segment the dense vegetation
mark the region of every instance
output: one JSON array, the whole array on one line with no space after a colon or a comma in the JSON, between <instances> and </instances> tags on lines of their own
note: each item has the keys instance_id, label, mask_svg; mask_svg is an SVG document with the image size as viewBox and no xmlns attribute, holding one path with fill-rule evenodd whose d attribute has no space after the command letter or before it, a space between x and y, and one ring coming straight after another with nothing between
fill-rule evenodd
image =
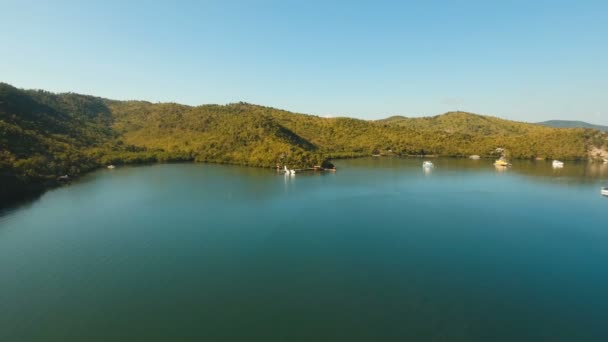
<instances>
[{"instance_id":1,"label":"dense vegetation","mask_svg":"<svg viewBox=\"0 0 608 342\"><path fill-rule=\"evenodd\" d=\"M269 167L284 163L292 167L308 167L321 164L332 158L351 157L374 154L468 156L472 154L493 157L497 147L506 147L514 158L530 158L539 157L569 159L586 159L590 146L605 146L606 136L593 129L556 129L467 113L458 112L425 118L394 117L376 122L347 118L323 118L244 103L224 105L206 105L194 107L172 103L153 103L138 101L118 101L76 94L55 94L43 91L21 90L0 82L0 183L4 197L16 195L28 187L54 182L61 175L74 176L100 166L112 164L178 161L200 161Z\"/></svg>"},{"instance_id":2,"label":"dense vegetation","mask_svg":"<svg viewBox=\"0 0 608 342\"><path fill-rule=\"evenodd\" d=\"M537 123L539 125L550 127L559 128L587 128L594 129L606 132L608 132L608 126L596 125L581 121L559 120L550 120L546 121Z\"/></svg>"}]
</instances>

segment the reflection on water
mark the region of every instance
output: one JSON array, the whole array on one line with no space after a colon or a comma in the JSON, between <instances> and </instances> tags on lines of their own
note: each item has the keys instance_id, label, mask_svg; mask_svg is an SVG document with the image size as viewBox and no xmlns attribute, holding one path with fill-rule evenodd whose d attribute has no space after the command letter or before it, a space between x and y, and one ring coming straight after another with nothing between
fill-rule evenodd
<instances>
[{"instance_id":1,"label":"reflection on water","mask_svg":"<svg viewBox=\"0 0 608 342\"><path fill-rule=\"evenodd\" d=\"M494 165L495 170L499 173L503 173L508 171L509 167L506 166Z\"/></svg>"},{"instance_id":2,"label":"reflection on water","mask_svg":"<svg viewBox=\"0 0 608 342\"><path fill-rule=\"evenodd\" d=\"M417 158L382 157L380 158L363 158L347 160L338 160L337 163L349 168L361 167L379 169L388 169L420 167L424 159ZM570 161L565 163L564 167L558 170L565 176L576 178L608 178L608 164L587 162L583 161L578 162L574 161ZM432 160L435 168L465 171L482 172L494 168L493 159L485 159L475 160L460 158L436 158ZM511 160L512 166L508 167L509 171L530 176L552 176L554 171L551 161L519 160Z\"/></svg>"},{"instance_id":3,"label":"reflection on water","mask_svg":"<svg viewBox=\"0 0 608 342\"><path fill-rule=\"evenodd\" d=\"M470 174L483 173L492 170L497 174L506 173L534 178L539 181L573 185L580 184L598 183L608 187L608 182L600 183L608 179L608 164L587 162L566 162L563 167L552 167L552 161L518 160L513 160L511 167L504 167L493 165L493 160L489 159L476 160L459 158L437 158L433 160L434 167L423 167L423 174L429 176L437 169L439 173L448 172L459 172L463 174ZM266 169L223 165L212 165L208 168L200 168L201 164L183 164L182 169L197 168L202 176L208 175L213 176L221 175L232 179L230 187L224 191L217 190L221 192L231 193L230 188L241 186L259 188L261 184L239 181L246 177L266 178L273 172L284 177L284 186L286 191L291 187L295 186L296 177L327 176L336 174L327 172L305 172L294 175L287 175L281 172L270 171ZM371 173L380 170L405 171L420 167L424 159L417 158L380 157L382 158L363 158L335 161L341 166L339 171L357 170L362 171L367 170ZM99 174L119 173L118 181L126 183L138 182L142 175L150 172L149 166L129 166L113 170L103 169L95 173L89 174L77 180L77 184L85 184L89 182L99 182ZM24 200L0 203L0 217L20 208L24 208L37 200L40 195ZM170 175L155 176L154 186L172 186L174 180L185 175L183 171L172 171ZM152 166L171 169L170 164ZM265 196L268 192L260 191L258 196ZM196 187L196 183L191 186Z\"/></svg>"},{"instance_id":4,"label":"reflection on water","mask_svg":"<svg viewBox=\"0 0 608 342\"><path fill-rule=\"evenodd\" d=\"M551 179L552 178L561 178L571 184L595 182L604 179L608 179L608 165L598 163L582 162L572 162L566 163L562 168L553 168L550 162L538 161L519 161L513 163L513 172L527 176Z\"/></svg>"},{"instance_id":5,"label":"reflection on water","mask_svg":"<svg viewBox=\"0 0 608 342\"><path fill-rule=\"evenodd\" d=\"M291 188L293 188L295 185L295 180L296 176L295 174L285 173L283 175L285 188L285 192L289 192Z\"/></svg>"},{"instance_id":6,"label":"reflection on water","mask_svg":"<svg viewBox=\"0 0 608 342\"><path fill-rule=\"evenodd\" d=\"M270 169L198 164L171 164L101 170L62 188L50 191L28 205L5 212L0 219L0 341L81 341L135 340L284 341L299 340L370 341L604 341L606 335L608 235L605 222L608 199L599 197L599 187L608 185L607 165L567 162L563 169L554 170L549 162L514 161L511 168L495 169L493 160L433 159L434 169L421 172L422 158L372 158L336 161L338 172L303 172L290 177Z\"/></svg>"},{"instance_id":7,"label":"reflection on water","mask_svg":"<svg viewBox=\"0 0 608 342\"><path fill-rule=\"evenodd\" d=\"M580 183L580 184L597 182L608 179L608 164L587 162L566 162L563 168L552 168L552 161L512 160L512 166L504 167L494 165L493 160L487 159L474 160L459 158L437 158L433 160L435 168L422 168L425 174L433 172L434 169L438 172L442 172L481 173L493 170L499 173L507 172L514 175L519 175L537 178L542 181L551 181L557 179L572 184ZM361 167L373 169L407 169L420 166L423 160L419 158L364 158L338 162L347 163L347 167Z\"/></svg>"}]
</instances>

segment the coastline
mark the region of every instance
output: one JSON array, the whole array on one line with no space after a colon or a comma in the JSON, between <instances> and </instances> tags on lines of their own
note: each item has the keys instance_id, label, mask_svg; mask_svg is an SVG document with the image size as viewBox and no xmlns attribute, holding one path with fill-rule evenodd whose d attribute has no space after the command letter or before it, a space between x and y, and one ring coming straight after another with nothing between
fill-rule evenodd
<instances>
[{"instance_id":1,"label":"coastline","mask_svg":"<svg viewBox=\"0 0 608 342\"><path fill-rule=\"evenodd\" d=\"M47 179L29 182L25 182L17 176L0 175L0 210L17 205L22 202L26 202L42 195L47 191L68 185L72 182L90 173L104 169L108 166L100 166L85 170L73 175L68 174L69 178L67 181L61 181L57 179ZM327 161L370 158L402 158L409 159L440 158L469 159L469 156L453 156L432 154L426 155L404 155L395 153L375 155L354 153L349 155L344 154L337 156L333 156ZM276 167L261 166L235 162L199 161L193 159L189 160L170 160L150 162L116 163L117 166L146 166L160 164L200 164L227 165L250 167L262 169L275 169ZM566 159L562 160L569 161L596 163L600 163L597 159L590 158ZM512 158L512 160L523 161L546 161L551 159L544 158L542 159L534 158ZM491 160L499 157L497 156L489 156L480 156L480 160ZM476 161L471 159L472 162Z\"/></svg>"}]
</instances>

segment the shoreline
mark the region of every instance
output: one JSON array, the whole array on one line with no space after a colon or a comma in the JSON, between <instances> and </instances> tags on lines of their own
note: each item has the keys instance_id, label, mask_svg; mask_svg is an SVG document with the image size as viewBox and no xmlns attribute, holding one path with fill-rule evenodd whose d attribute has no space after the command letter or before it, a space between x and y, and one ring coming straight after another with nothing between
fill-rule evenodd
<instances>
[{"instance_id":1,"label":"shoreline","mask_svg":"<svg viewBox=\"0 0 608 342\"><path fill-rule=\"evenodd\" d=\"M21 181L16 177L3 177L6 179L0 179L0 187L3 191L0 197L0 211L41 196L46 192L60 187L68 185L73 181L77 180L86 175L106 168L108 166L100 166L80 173L76 175L68 175L69 179L65 181L61 181L57 179L49 179L42 181L27 183L20 185L14 184ZM187 160L179 160L175 161L130 163L117 163L116 166L120 167L147 166L159 164L201 164L222 165L248 167L263 169L276 170L276 167L270 167L251 165L239 163ZM328 161L340 160L371 158L387 158L418 159L431 158L468 159L475 163L476 159L471 159L467 156L416 155L407 155L392 154L388 155L363 155L341 156L329 158ZM583 162L603 164L601 161L590 158L568 159L562 160L578 163ZM513 158L510 160L540 162L547 162L552 159L522 158ZM315 170L314 167L298 169L313 172L336 172L328 167L322 170ZM480 160L491 160L499 156L480 156Z\"/></svg>"}]
</instances>

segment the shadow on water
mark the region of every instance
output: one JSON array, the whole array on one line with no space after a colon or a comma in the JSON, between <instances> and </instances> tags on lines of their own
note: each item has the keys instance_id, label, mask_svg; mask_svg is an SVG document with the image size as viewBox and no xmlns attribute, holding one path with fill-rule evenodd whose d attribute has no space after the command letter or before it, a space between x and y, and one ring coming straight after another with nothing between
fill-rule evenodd
<instances>
[{"instance_id":1,"label":"shadow on water","mask_svg":"<svg viewBox=\"0 0 608 342\"><path fill-rule=\"evenodd\" d=\"M245 193L254 194L262 199L274 194L267 189L274 181L274 176L285 177L283 186L287 189L296 185L298 179L302 180L312 177L336 176L336 173L322 172L305 172L286 177L276 170L243 166L196 163L183 163L175 169L174 164L138 165L121 167L113 170L101 169L85 175L68 184L49 190L34 191L16 197L0 198L0 217L36 202L48 191L54 191L68 187L95 182L113 181L124 182L124 184L149 182L153 178L154 184L141 184L141 186L166 187L184 187L182 179L187 178L196 182L187 186L193 189L203 187L221 196L235 192L240 187L251 188ZM550 161L514 160L512 166L507 168L495 168L491 159L474 160L463 158L426 158L404 157L372 157L363 158L337 160L338 175L343 172L364 174L368 172L390 172L400 175L402 169L412 171L418 169L428 177L438 173L449 173L471 175L487 173L522 176L532 178L536 181L549 182L559 185L589 184L606 182L608 187L608 164L581 162L566 162L563 168L553 168ZM228 186L217 187L212 184L203 183L206 175L214 177L220 176L231 181ZM436 166L432 169L422 169L422 162L426 160L431 160Z\"/></svg>"},{"instance_id":2,"label":"shadow on water","mask_svg":"<svg viewBox=\"0 0 608 342\"><path fill-rule=\"evenodd\" d=\"M41 188L39 189L29 189L25 190L19 189L15 190L10 187L0 186L2 190L2 194L0 194L0 217L2 217L9 213L19 209L32 203L39 199L45 192L45 190ZM11 189L10 191L6 189Z\"/></svg>"},{"instance_id":3,"label":"shadow on water","mask_svg":"<svg viewBox=\"0 0 608 342\"><path fill-rule=\"evenodd\" d=\"M127 187L135 186L139 189L162 191L164 189L183 189L184 197L196 190L202 190L209 193L215 194L217 200L239 200L232 196L253 196L260 199L269 199L274 195L270 189L275 183L275 177L284 177L283 172L278 172L274 169L222 164L192 163L169 163L165 164L137 165L118 167L114 169L100 169L84 175L66 184L37 191L31 191L26 194L18 192L20 196L10 196L0 197L0 218L37 202L47 193L88 185L101 191L105 187L115 185ZM296 179L310 179L328 174L327 172L303 172L285 179L285 186L295 186ZM222 179L228 181L221 184L207 181L211 179ZM183 181L188 178L188 182Z\"/></svg>"},{"instance_id":4,"label":"shadow on water","mask_svg":"<svg viewBox=\"0 0 608 342\"><path fill-rule=\"evenodd\" d=\"M29 194L25 196L17 198L6 199L0 200L0 218L11 213L20 209L26 208L30 206L43 195L43 191L35 194Z\"/></svg>"}]
</instances>

